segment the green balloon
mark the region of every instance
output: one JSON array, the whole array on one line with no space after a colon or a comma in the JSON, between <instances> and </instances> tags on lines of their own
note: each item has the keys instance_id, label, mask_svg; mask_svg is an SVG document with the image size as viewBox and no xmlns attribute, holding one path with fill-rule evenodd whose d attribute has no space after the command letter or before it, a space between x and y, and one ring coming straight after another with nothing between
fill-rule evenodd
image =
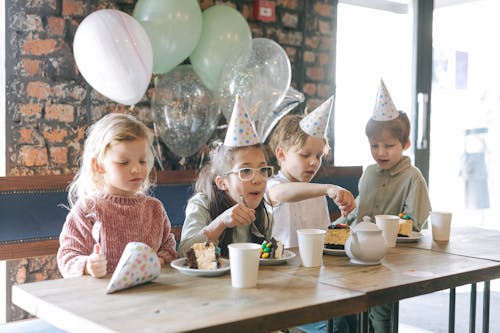
<instances>
[{"instance_id":1,"label":"green balloon","mask_svg":"<svg viewBox=\"0 0 500 333\"><path fill-rule=\"evenodd\" d=\"M202 15L202 31L200 39L190 57L193 68L203 82L210 90L215 91L218 85L218 81L223 68L228 59L242 52L247 53L251 45L251 33L247 22L243 16L236 10L228 6L222 5L215 5L204 11Z\"/></svg>"},{"instance_id":2,"label":"green balloon","mask_svg":"<svg viewBox=\"0 0 500 333\"><path fill-rule=\"evenodd\" d=\"M199 40L201 34L202 22L202 14L197 0L138 0L133 12L133 17L137 19L146 31L150 39L153 50L153 72L158 74L165 73L169 71L189 57Z\"/></svg>"}]
</instances>

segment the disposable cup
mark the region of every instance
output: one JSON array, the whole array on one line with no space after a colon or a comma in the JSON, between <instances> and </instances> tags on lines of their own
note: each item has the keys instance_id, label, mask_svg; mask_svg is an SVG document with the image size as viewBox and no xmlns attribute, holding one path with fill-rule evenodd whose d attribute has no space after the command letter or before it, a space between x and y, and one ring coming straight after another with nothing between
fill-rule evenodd
<instances>
[{"instance_id":1,"label":"disposable cup","mask_svg":"<svg viewBox=\"0 0 500 333\"><path fill-rule=\"evenodd\" d=\"M452 216L452 212L436 211L430 212L430 217L432 229L432 236L434 241L441 241L445 242L449 241L451 225Z\"/></svg>"},{"instance_id":2,"label":"disposable cup","mask_svg":"<svg viewBox=\"0 0 500 333\"><path fill-rule=\"evenodd\" d=\"M228 245L229 252L231 279L232 287L237 288L251 288L257 285L260 251L261 245L254 243L234 243Z\"/></svg>"},{"instance_id":3,"label":"disposable cup","mask_svg":"<svg viewBox=\"0 0 500 333\"><path fill-rule=\"evenodd\" d=\"M297 231L299 248L299 252L302 263L304 267L316 267L321 266L323 261L322 257L323 253L324 241L326 230L318 229L299 229Z\"/></svg>"},{"instance_id":4,"label":"disposable cup","mask_svg":"<svg viewBox=\"0 0 500 333\"><path fill-rule=\"evenodd\" d=\"M375 215L375 219L377 227L381 230L387 247L395 247L396 243L399 226L399 216L393 215Z\"/></svg>"}]
</instances>

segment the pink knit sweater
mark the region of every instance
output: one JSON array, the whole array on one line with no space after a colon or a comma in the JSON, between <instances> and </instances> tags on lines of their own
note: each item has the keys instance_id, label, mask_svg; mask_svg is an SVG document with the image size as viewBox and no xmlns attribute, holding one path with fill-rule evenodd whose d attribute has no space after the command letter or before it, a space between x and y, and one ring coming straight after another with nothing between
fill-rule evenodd
<instances>
[{"instance_id":1,"label":"pink knit sweater","mask_svg":"<svg viewBox=\"0 0 500 333\"><path fill-rule=\"evenodd\" d=\"M123 197L107 195L95 199L95 204L90 199L84 202L81 200L70 210L60 236L60 245L57 256L58 265L63 277L83 276L88 256L93 252L93 247L96 242L92 236L92 227L96 221L101 221L102 225L100 232L101 253L105 254L107 261L107 274L112 274L127 243L135 241L144 243L155 249L159 257L163 258L165 263L169 263L177 257L176 249L176 242L174 236L171 232L171 225L162 203L157 199L149 196Z\"/></svg>"}]
</instances>

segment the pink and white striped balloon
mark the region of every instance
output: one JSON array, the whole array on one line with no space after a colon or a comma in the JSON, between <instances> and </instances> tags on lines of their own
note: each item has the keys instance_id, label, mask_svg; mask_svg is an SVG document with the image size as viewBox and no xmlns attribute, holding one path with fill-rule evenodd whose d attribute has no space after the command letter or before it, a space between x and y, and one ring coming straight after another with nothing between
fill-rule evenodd
<instances>
[{"instance_id":1,"label":"pink and white striped balloon","mask_svg":"<svg viewBox=\"0 0 500 333\"><path fill-rule=\"evenodd\" d=\"M144 29L133 17L121 11L109 9L103 9L92 13L83 20L77 29L73 44L74 57L79 70L87 82L96 90L103 95L116 102L128 105L136 104L144 95L151 81L153 65L153 55L151 43Z\"/></svg>"}]
</instances>

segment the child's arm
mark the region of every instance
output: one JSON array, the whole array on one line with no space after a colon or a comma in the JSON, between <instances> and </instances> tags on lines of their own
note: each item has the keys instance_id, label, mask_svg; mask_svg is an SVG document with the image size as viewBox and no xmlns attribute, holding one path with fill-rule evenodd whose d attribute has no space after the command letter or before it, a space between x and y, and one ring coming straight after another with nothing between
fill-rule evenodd
<instances>
[{"instance_id":1,"label":"child's arm","mask_svg":"<svg viewBox=\"0 0 500 333\"><path fill-rule=\"evenodd\" d=\"M428 193L427 186L423 177L413 182L413 184L410 188L408 195L405 200L403 212L408 215L412 218L414 222L414 226L413 226L416 231L420 231L428 217L431 210L431 205Z\"/></svg>"},{"instance_id":2,"label":"child's arm","mask_svg":"<svg viewBox=\"0 0 500 333\"><path fill-rule=\"evenodd\" d=\"M328 195L339 207L344 217L355 208L355 200L352 193L341 187L331 184L304 183L302 182L288 182L274 185L268 189L268 196L273 205L278 203L287 202L296 202L316 197Z\"/></svg>"},{"instance_id":3,"label":"child's arm","mask_svg":"<svg viewBox=\"0 0 500 333\"><path fill-rule=\"evenodd\" d=\"M87 263L89 256L93 253L95 241L91 235L92 225L78 207L74 207L69 213L59 238L60 246L58 250L57 257L58 267L64 277L70 277L81 276L88 273L86 271Z\"/></svg>"},{"instance_id":4,"label":"child's arm","mask_svg":"<svg viewBox=\"0 0 500 333\"><path fill-rule=\"evenodd\" d=\"M167 214L165 213L163 223L163 230L162 241L160 247L157 252L160 262L162 266L169 263L177 258L176 243L175 238L171 230L171 224Z\"/></svg>"},{"instance_id":5,"label":"child's arm","mask_svg":"<svg viewBox=\"0 0 500 333\"><path fill-rule=\"evenodd\" d=\"M183 226L181 239L179 247L179 256L184 256L185 252L195 243L205 242L209 240L217 242L225 229L235 227L241 225L247 225L254 221L255 217L255 210L246 207L242 204L238 204L228 209L217 217L212 221L209 212L208 204L202 195L197 195L189 200L186 209L186 217Z\"/></svg>"},{"instance_id":6,"label":"child's arm","mask_svg":"<svg viewBox=\"0 0 500 333\"><path fill-rule=\"evenodd\" d=\"M242 203L238 203L225 211L217 217L207 226L203 229L203 233L204 233L208 240L217 241L223 232L226 228L230 228L247 225L251 223L255 220L255 210L247 207Z\"/></svg>"}]
</instances>

